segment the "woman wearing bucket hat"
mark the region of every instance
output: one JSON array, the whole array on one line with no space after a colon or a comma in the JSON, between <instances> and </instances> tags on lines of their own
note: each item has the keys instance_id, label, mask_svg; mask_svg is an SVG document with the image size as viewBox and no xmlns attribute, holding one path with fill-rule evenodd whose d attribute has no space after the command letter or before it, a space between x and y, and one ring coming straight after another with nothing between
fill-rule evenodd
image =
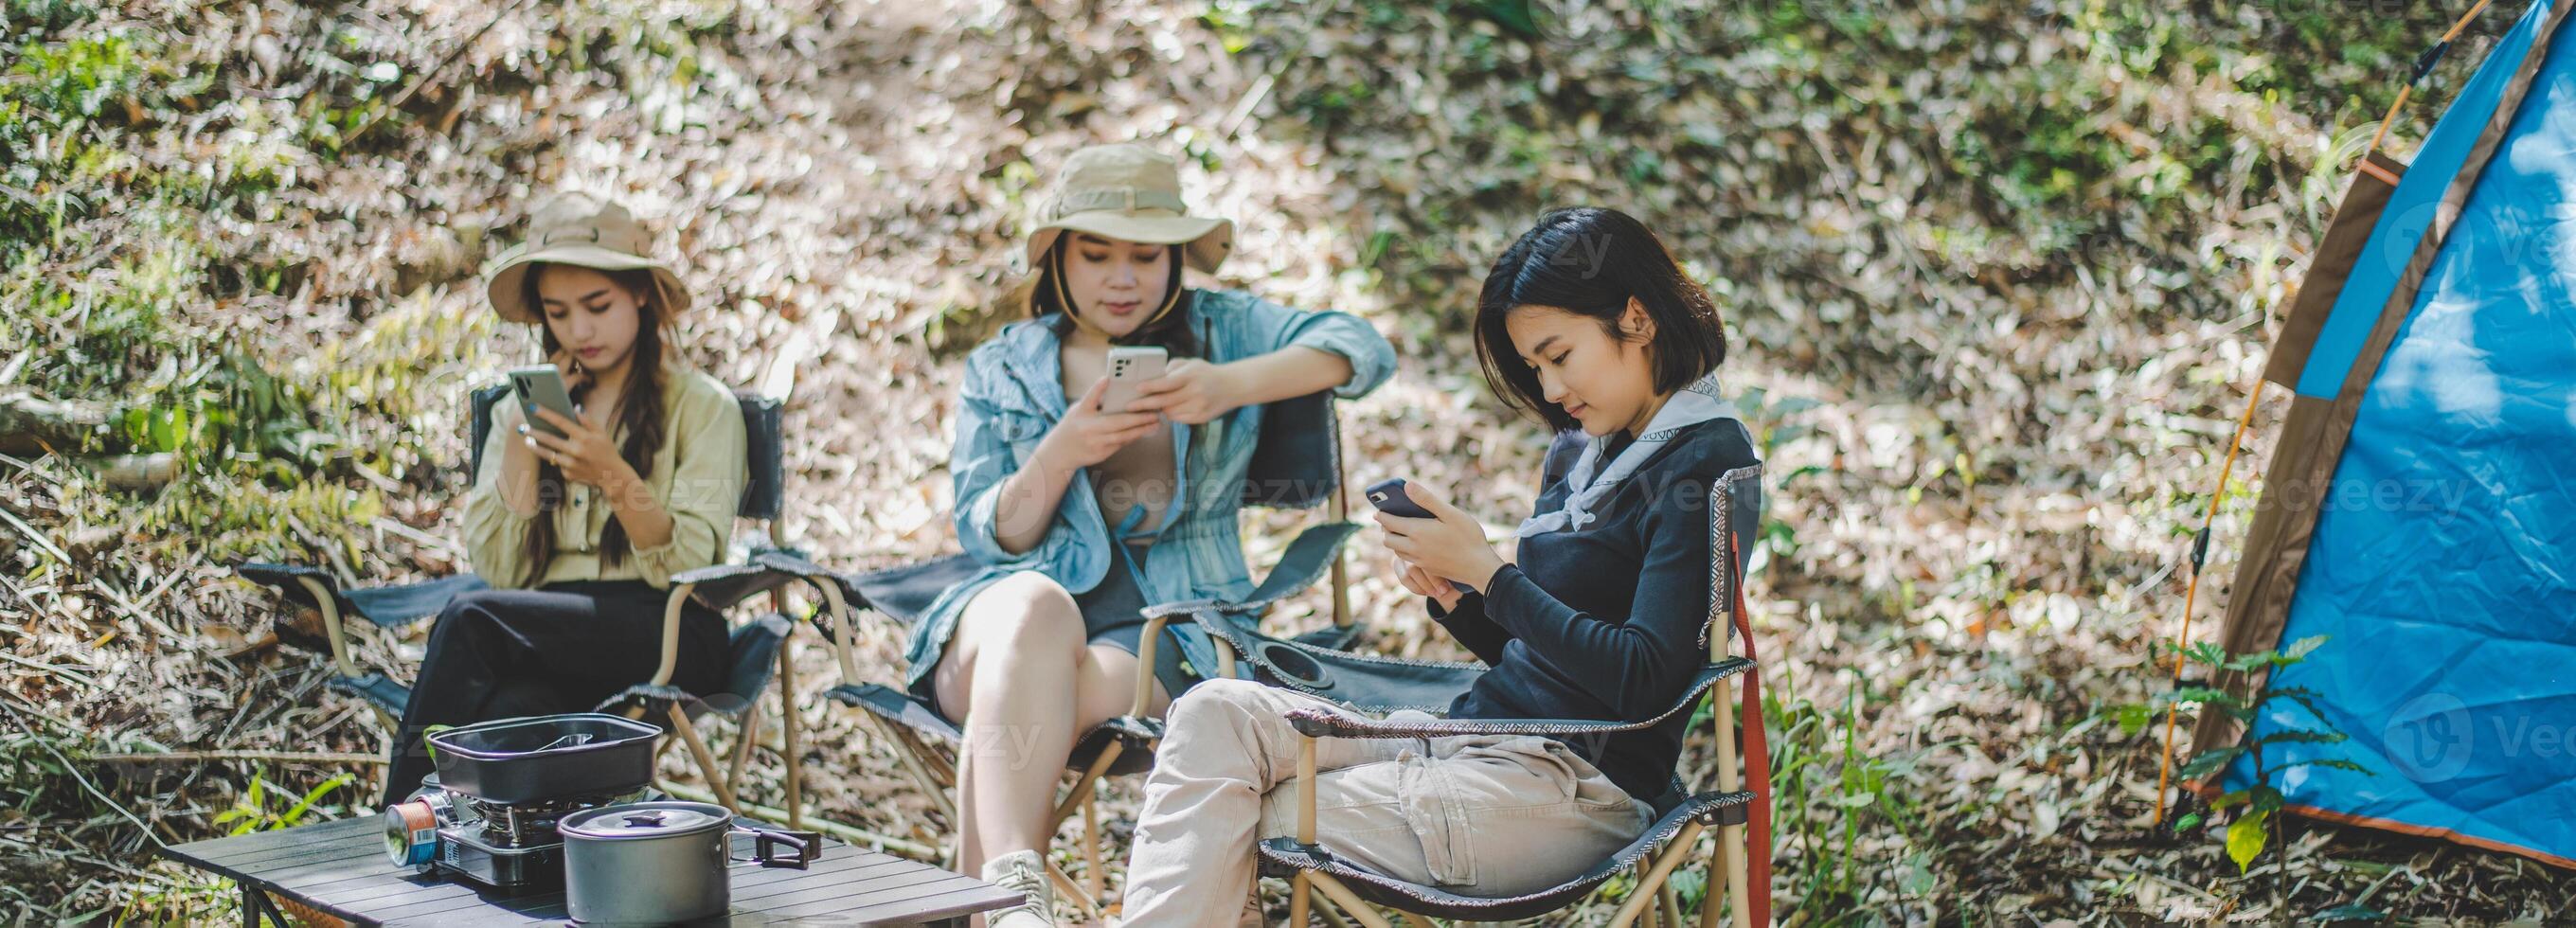
<instances>
[{"instance_id":1,"label":"woman wearing bucket hat","mask_svg":"<svg viewBox=\"0 0 2576 928\"><path fill-rule=\"evenodd\" d=\"M466 548L473 567L494 588L451 599L436 622L397 737L385 794L388 804L408 795L431 768L419 736L427 726L586 709L653 674L660 661L665 595L671 574L713 564L722 558L747 473L745 425L732 392L711 377L684 367L669 344L674 322L689 305L688 293L668 264L649 258L651 235L619 205L577 193L540 201L532 213L526 241L497 257L484 275L489 302L504 320L537 326L544 353L562 374L578 416L537 411L554 433L527 423L515 402L500 403L465 509ZM720 617L693 602L684 612L673 686L707 693L722 684L727 635Z\"/></svg>"},{"instance_id":2,"label":"woman wearing bucket hat","mask_svg":"<svg viewBox=\"0 0 2576 928\"><path fill-rule=\"evenodd\" d=\"M1141 673L1152 673L1159 704L1190 684L1173 645L1159 646L1156 668L1138 666L1143 605L1207 597L1241 598L1253 589L1237 532L1238 506L1264 403L1330 390L1345 398L1366 394L1393 372L1393 348L1366 322L1340 313L1299 311L1234 292L1184 287L1183 268L1212 273L1231 248L1232 223L1187 213L1174 160L1139 145L1118 144L1086 148L1069 156L1027 246L1031 319L1011 324L969 357L952 466L960 541L983 568L940 594L917 625L908 649L910 686L965 729L958 780L962 870L1028 894L1029 903L991 916L994 926L1048 925L1052 894L1043 867L1054 784L1080 733L1128 709ZM1126 410L1103 410L1107 351L1117 345L1161 345L1171 356L1164 376L1144 382Z\"/></svg>"}]
</instances>

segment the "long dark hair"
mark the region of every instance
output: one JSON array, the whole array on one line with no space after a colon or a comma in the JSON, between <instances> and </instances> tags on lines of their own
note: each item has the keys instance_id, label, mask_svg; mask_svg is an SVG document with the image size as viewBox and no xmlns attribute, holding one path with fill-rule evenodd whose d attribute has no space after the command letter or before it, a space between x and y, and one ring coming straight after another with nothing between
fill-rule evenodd
<instances>
[{"instance_id":1,"label":"long dark hair","mask_svg":"<svg viewBox=\"0 0 2576 928\"><path fill-rule=\"evenodd\" d=\"M1183 246L1173 245L1169 247L1169 273L1165 298L1177 302L1156 321L1113 340L1114 345L1162 346L1171 358L1198 357L1201 349L1190 323L1195 293L1183 286ZM1048 323L1059 338L1069 335L1074 326L1073 317L1079 309L1068 304L1061 282L1072 233L1060 234L1039 262L1028 303L1031 318L1056 317Z\"/></svg>"},{"instance_id":2,"label":"long dark hair","mask_svg":"<svg viewBox=\"0 0 2576 928\"><path fill-rule=\"evenodd\" d=\"M1474 325L1476 349L1489 385L1510 409L1535 412L1558 432L1579 427L1579 422L1545 398L1536 371L1519 359L1505 323L1509 313L1521 306L1547 306L1595 319L1614 340L1634 340L1618 326L1631 298L1640 303L1657 328L1646 354L1655 368L1654 387L1658 394L1671 394L1720 366L1728 349L1723 324L1708 293L1686 275L1661 242L1638 220L1610 208L1578 207L1550 211L1498 258L1483 284Z\"/></svg>"},{"instance_id":3,"label":"long dark hair","mask_svg":"<svg viewBox=\"0 0 2576 928\"><path fill-rule=\"evenodd\" d=\"M637 332L628 360L630 369L617 402L612 434L623 433L619 456L641 477L651 477L654 453L661 445L667 428L664 385L666 298L652 269L598 270L637 300ZM531 521L523 543L523 558L530 566L525 582L533 584L545 575L558 543L553 514L567 491L561 469L540 459L537 477L538 516ZM619 565L631 552L631 543L625 529L612 512L598 544L602 565ZM523 276L523 301L529 307L542 307L537 285L551 263L530 264ZM551 357L562 345L542 319L538 326L544 355ZM570 394L574 404L583 404L592 384L586 382Z\"/></svg>"}]
</instances>

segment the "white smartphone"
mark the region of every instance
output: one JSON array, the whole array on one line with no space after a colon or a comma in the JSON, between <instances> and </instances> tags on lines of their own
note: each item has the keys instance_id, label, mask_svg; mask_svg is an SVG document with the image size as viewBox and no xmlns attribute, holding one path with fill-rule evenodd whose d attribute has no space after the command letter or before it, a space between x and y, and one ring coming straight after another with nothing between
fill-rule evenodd
<instances>
[{"instance_id":1,"label":"white smartphone","mask_svg":"<svg viewBox=\"0 0 2576 928\"><path fill-rule=\"evenodd\" d=\"M534 428L561 437L563 432L537 415L535 410L540 407L550 409L567 418L577 420L578 415L574 408L557 367L551 363L511 369L508 377L520 405L524 421Z\"/></svg>"},{"instance_id":2,"label":"white smartphone","mask_svg":"<svg viewBox=\"0 0 2576 928\"><path fill-rule=\"evenodd\" d=\"M1125 412L1138 396L1138 385L1164 375L1169 355L1165 348L1149 346L1121 346L1111 348L1107 355L1107 376L1110 382L1101 401L1101 410L1111 413Z\"/></svg>"}]
</instances>

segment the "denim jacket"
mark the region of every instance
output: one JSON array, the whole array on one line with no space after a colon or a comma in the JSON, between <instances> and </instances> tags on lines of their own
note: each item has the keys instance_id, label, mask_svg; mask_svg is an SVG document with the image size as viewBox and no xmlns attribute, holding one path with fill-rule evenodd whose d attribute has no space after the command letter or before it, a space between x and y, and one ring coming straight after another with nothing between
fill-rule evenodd
<instances>
[{"instance_id":1,"label":"denim jacket","mask_svg":"<svg viewBox=\"0 0 2576 928\"><path fill-rule=\"evenodd\" d=\"M995 517L998 493L1068 409L1061 378L1060 340L1046 318L1013 323L969 354L952 456L956 532L964 549L984 567L940 595L919 619L907 649L909 684L922 693L967 601L991 583L1018 570L1039 570L1074 594L1091 591L1115 565L1112 536L1086 470L1072 478L1042 540L1025 552L1010 554L996 542ZM1262 406L1236 408L1196 431L1173 422L1177 487L1173 511L1145 559L1143 591L1148 604L1202 598L1239 599L1253 590L1239 536L1240 493L1260 430ZM1365 395L1392 375L1396 359L1391 345L1370 324L1344 313L1299 311L1239 292L1198 290L1189 304L1189 320L1207 362L1225 363L1302 345L1346 357L1354 372L1334 393L1344 399Z\"/></svg>"}]
</instances>

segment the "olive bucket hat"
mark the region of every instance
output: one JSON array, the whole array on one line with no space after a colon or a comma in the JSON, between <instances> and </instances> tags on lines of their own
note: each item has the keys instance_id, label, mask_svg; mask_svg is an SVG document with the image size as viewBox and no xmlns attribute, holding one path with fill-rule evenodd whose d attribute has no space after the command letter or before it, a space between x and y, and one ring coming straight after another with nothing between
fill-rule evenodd
<instances>
[{"instance_id":1,"label":"olive bucket hat","mask_svg":"<svg viewBox=\"0 0 2576 928\"><path fill-rule=\"evenodd\" d=\"M1082 148L1066 158L1053 193L1039 210L1026 247L1028 267L1037 268L1062 234L1068 231L1148 244L1181 245L1185 266L1212 274L1232 250L1234 227L1230 219L1190 216L1180 193L1179 167L1173 158L1141 145L1119 142Z\"/></svg>"},{"instance_id":2,"label":"olive bucket hat","mask_svg":"<svg viewBox=\"0 0 2576 928\"><path fill-rule=\"evenodd\" d=\"M569 265L605 271L622 271L649 268L661 291L661 307L666 320L680 315L689 306L690 296L669 263L650 257L653 235L622 206L584 193L557 193L540 200L531 211L527 239L496 257L484 271L488 300L501 317L512 322L538 324L542 315L524 299L527 268L538 263Z\"/></svg>"}]
</instances>

